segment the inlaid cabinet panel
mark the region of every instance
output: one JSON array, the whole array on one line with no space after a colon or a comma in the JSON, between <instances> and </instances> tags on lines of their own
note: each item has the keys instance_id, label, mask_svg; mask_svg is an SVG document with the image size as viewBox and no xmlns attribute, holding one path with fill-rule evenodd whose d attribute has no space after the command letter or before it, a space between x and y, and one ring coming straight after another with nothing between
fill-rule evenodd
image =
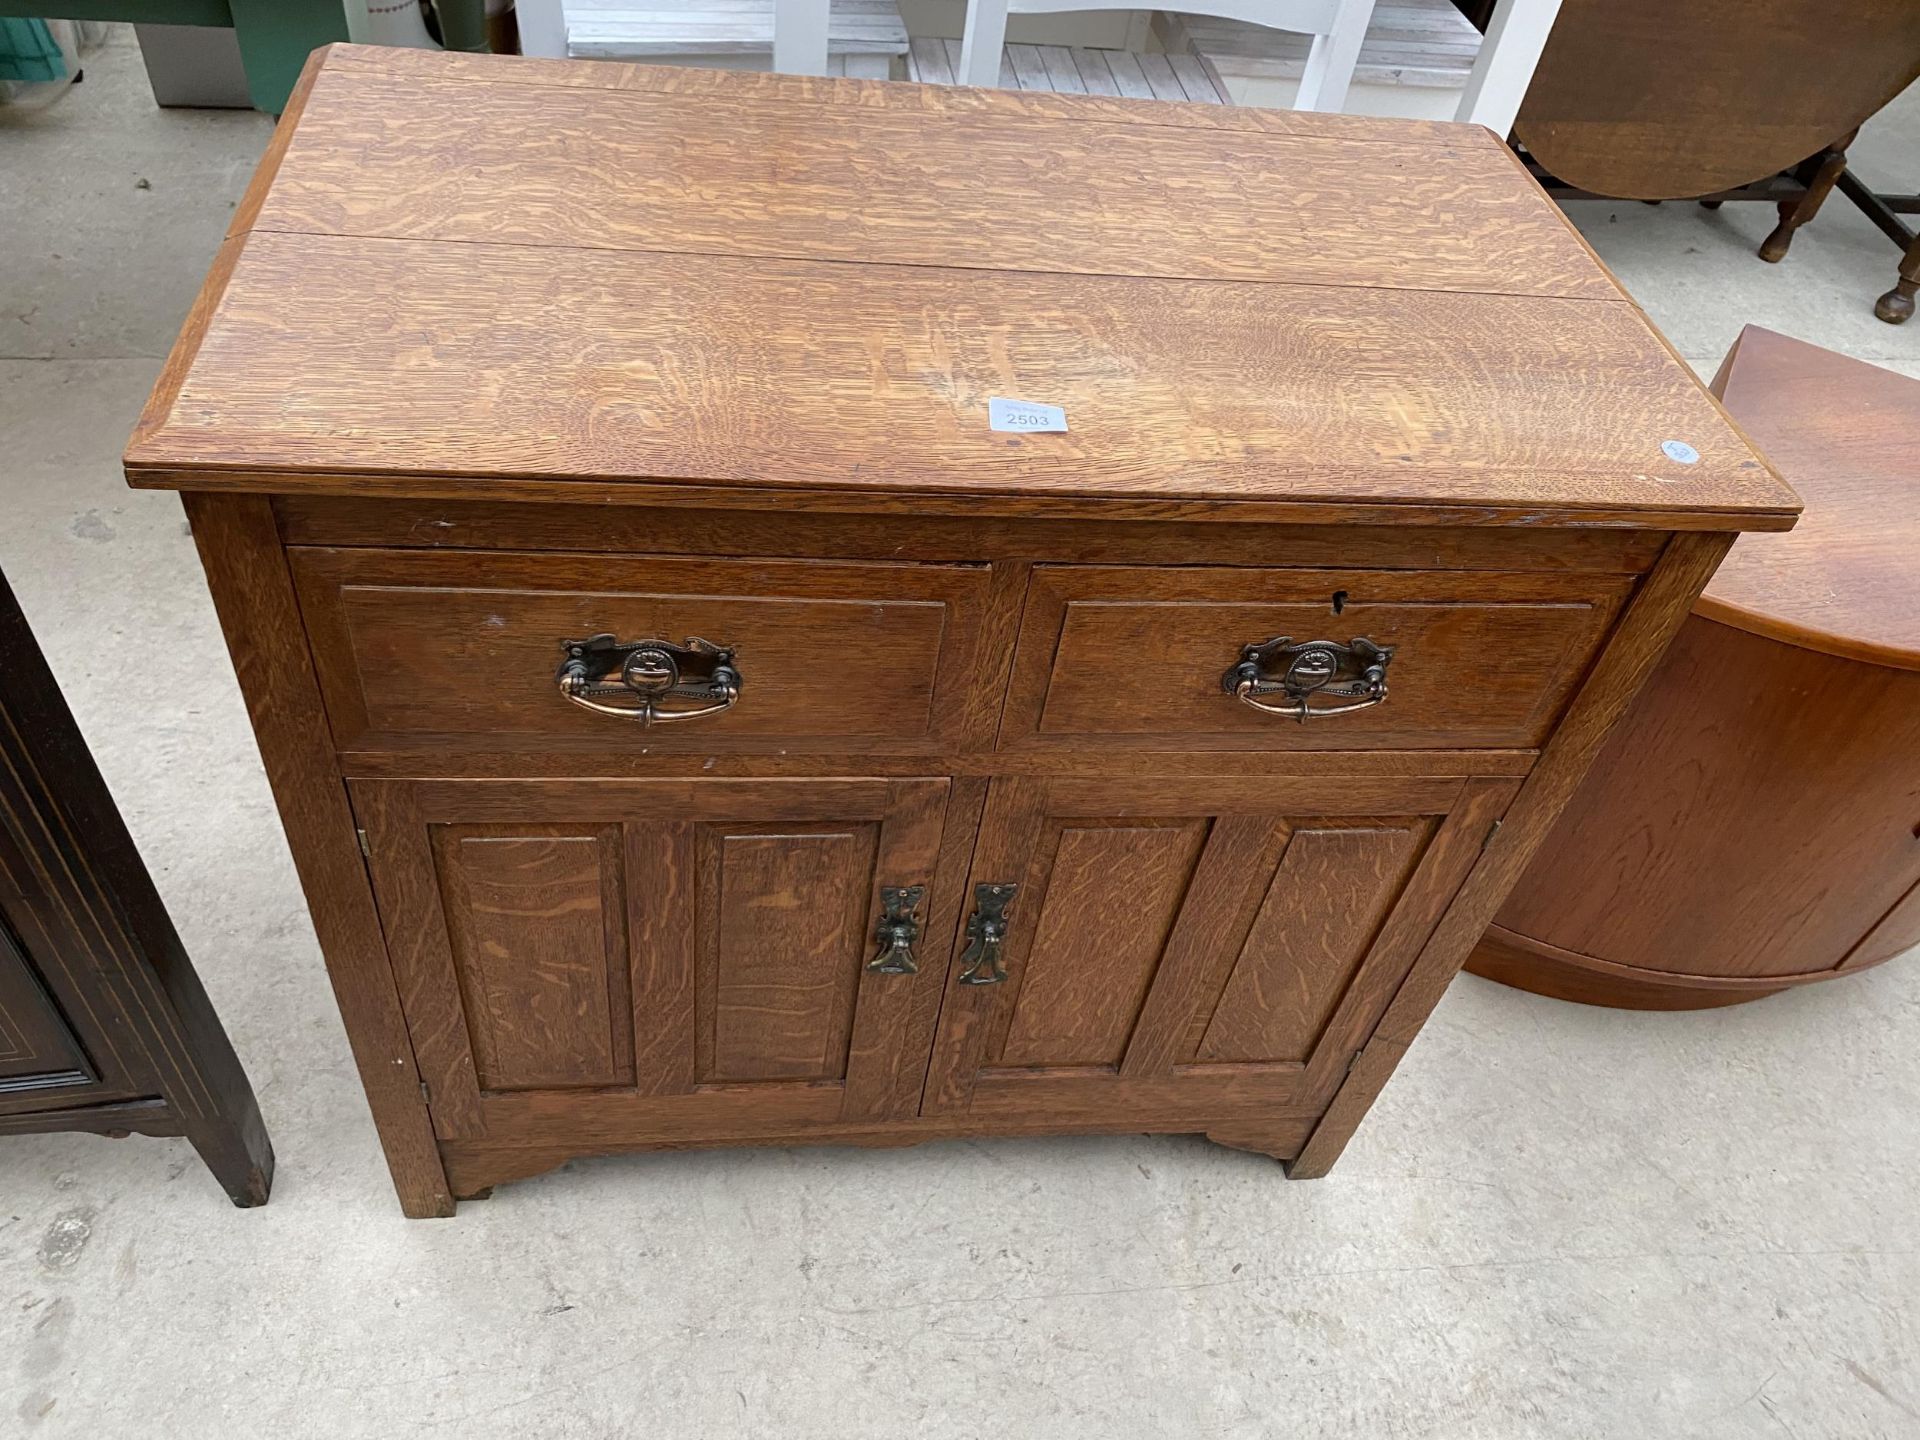
<instances>
[{"instance_id":1,"label":"inlaid cabinet panel","mask_svg":"<svg viewBox=\"0 0 1920 1440\"><path fill-rule=\"evenodd\" d=\"M1197 1113L1226 1099L1285 1101L1307 1096L1341 1068L1363 1038L1461 882L1512 786L1500 781L1269 779L1256 788L1229 777L1162 777L1148 788L1116 781L996 780L976 852L969 894L976 907L961 935L925 1097L930 1113L1001 1111L1059 1104L1077 1111L1190 1095ZM980 945L987 912L998 918L1000 935Z\"/></svg>"},{"instance_id":2,"label":"inlaid cabinet panel","mask_svg":"<svg viewBox=\"0 0 1920 1440\"><path fill-rule=\"evenodd\" d=\"M939 987L947 954L944 938L925 935L947 790L946 780L575 781L356 781L351 785L410 1032L426 1078L437 1132L447 1137L552 1136L603 1123L673 1125L765 1115L823 1122L889 1112L919 1090L900 1075L924 1069L931 1004L914 1004L920 986ZM922 927L905 946L914 970L876 970L887 889L922 888L906 911Z\"/></svg>"},{"instance_id":3,"label":"inlaid cabinet panel","mask_svg":"<svg viewBox=\"0 0 1920 1440\"><path fill-rule=\"evenodd\" d=\"M4 925L0 920L0 1098L86 1085L97 1078L80 1044Z\"/></svg>"}]
</instances>

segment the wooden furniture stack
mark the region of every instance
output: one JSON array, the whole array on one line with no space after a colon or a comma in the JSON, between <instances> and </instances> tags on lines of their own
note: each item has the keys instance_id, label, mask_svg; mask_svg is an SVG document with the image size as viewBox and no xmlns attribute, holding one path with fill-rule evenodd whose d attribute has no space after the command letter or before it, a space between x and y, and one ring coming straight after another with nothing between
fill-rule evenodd
<instances>
[{"instance_id":1,"label":"wooden furniture stack","mask_svg":"<svg viewBox=\"0 0 1920 1440\"><path fill-rule=\"evenodd\" d=\"M268 1200L275 1160L253 1091L4 577L0 577L0 1135L71 1131L111 1135L186 1136L237 1207L259 1206Z\"/></svg>"},{"instance_id":2,"label":"wooden furniture stack","mask_svg":"<svg viewBox=\"0 0 1920 1440\"><path fill-rule=\"evenodd\" d=\"M1790 527L1798 506L1492 135L1461 127L1079 96L345 48L315 57L126 455L132 483L182 489L404 1208L418 1216L577 1155L643 1148L1094 1131L1202 1132L1318 1176L1332 1164L1738 531ZM993 399L1062 407L1067 430L992 429Z\"/></svg>"},{"instance_id":3,"label":"wooden furniture stack","mask_svg":"<svg viewBox=\"0 0 1920 1440\"><path fill-rule=\"evenodd\" d=\"M1668 655L1471 960L1474 972L1562 998L1635 1008L1686 1009L1732 1004L1865 969L1920 944L1920 476L1920 381L1750 326L1729 353L1714 388L1807 500L1807 513L1794 533L1741 540L1701 598Z\"/></svg>"}]
</instances>

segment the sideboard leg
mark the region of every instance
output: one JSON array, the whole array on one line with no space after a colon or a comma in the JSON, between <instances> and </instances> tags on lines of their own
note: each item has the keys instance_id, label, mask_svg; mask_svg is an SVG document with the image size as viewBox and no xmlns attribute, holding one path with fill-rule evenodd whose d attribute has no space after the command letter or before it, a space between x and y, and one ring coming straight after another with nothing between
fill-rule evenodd
<instances>
[{"instance_id":1,"label":"sideboard leg","mask_svg":"<svg viewBox=\"0 0 1920 1440\"><path fill-rule=\"evenodd\" d=\"M1205 1131L1207 1140L1217 1145L1263 1155L1285 1164L1298 1148L1297 1142L1290 1142L1274 1135L1263 1135L1256 1131L1237 1129Z\"/></svg>"},{"instance_id":2,"label":"sideboard leg","mask_svg":"<svg viewBox=\"0 0 1920 1440\"><path fill-rule=\"evenodd\" d=\"M188 1141L238 1208L253 1208L269 1202L276 1158L257 1108L251 1107L238 1117L203 1122L189 1121L185 1131Z\"/></svg>"}]
</instances>

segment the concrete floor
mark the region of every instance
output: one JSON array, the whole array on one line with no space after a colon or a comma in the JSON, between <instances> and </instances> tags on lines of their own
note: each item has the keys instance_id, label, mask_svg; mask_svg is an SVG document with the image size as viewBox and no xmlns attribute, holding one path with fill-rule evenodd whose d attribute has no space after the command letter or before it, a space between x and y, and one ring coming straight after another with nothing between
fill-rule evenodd
<instances>
[{"instance_id":1,"label":"concrete floor","mask_svg":"<svg viewBox=\"0 0 1920 1440\"><path fill-rule=\"evenodd\" d=\"M124 36L50 112L0 122L0 554L257 1085L282 1163L269 1208L233 1211L181 1141L41 1136L0 1142L0 1436L860 1436L1733 1437L1884 1437L1920 1435L1920 963L1730 1011L1660 1017L1580 1008L1462 978L1331 1179L1289 1185L1270 1162L1181 1137L949 1144L902 1152L763 1150L598 1160L508 1188L448 1224L399 1218L177 500L123 489L117 454L271 127L255 114L158 112ZM1771 218L1763 207L1582 205L1578 222L1695 366L1709 374L1742 323L1753 320L1920 376L1920 329L1881 326L1869 307L1892 280L1896 253L1844 203L1835 203L1778 268L1751 257ZM1909 95L1858 143L1860 168L1890 187L1920 188L1920 96ZM101 645L141 647L145 687L133 704Z\"/></svg>"}]
</instances>

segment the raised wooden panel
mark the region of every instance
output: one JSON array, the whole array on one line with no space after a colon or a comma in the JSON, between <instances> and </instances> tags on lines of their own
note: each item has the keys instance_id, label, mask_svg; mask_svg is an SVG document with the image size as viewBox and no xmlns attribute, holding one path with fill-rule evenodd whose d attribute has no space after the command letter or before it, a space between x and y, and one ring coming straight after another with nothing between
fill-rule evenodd
<instances>
[{"instance_id":1,"label":"raised wooden panel","mask_svg":"<svg viewBox=\"0 0 1920 1440\"><path fill-rule=\"evenodd\" d=\"M1187 820L1156 824L1067 824L1059 828L1042 879L1030 880L1025 910L1034 935L997 1062L1005 1066L1118 1065L1183 899L1207 829L1205 821Z\"/></svg>"},{"instance_id":2,"label":"raised wooden panel","mask_svg":"<svg viewBox=\"0 0 1920 1440\"><path fill-rule=\"evenodd\" d=\"M704 779L495 781L356 780L351 783L407 1024L429 1090L436 1133L444 1139L483 1139L530 1104L550 1107L549 1139L561 1144L574 1116L587 1125L616 1097L670 1127L758 1108L819 1123L900 1119L915 1113L946 962L956 897L941 886L945 779ZM924 886L918 973L869 973L882 886Z\"/></svg>"},{"instance_id":3,"label":"raised wooden panel","mask_svg":"<svg viewBox=\"0 0 1920 1440\"><path fill-rule=\"evenodd\" d=\"M1372 946L1419 853L1427 831L1425 824L1295 828L1235 965L1193 1051L1195 1062L1306 1062L1342 994Z\"/></svg>"},{"instance_id":4,"label":"raised wooden panel","mask_svg":"<svg viewBox=\"0 0 1920 1440\"><path fill-rule=\"evenodd\" d=\"M96 1078L81 1046L2 923L0 927L0 1096L89 1084Z\"/></svg>"},{"instance_id":5,"label":"raised wooden panel","mask_svg":"<svg viewBox=\"0 0 1920 1440\"><path fill-rule=\"evenodd\" d=\"M480 1085L488 1090L622 1084L632 1079L632 1047L618 831L525 834L445 826L433 836L454 959L459 974Z\"/></svg>"},{"instance_id":6,"label":"raised wooden panel","mask_svg":"<svg viewBox=\"0 0 1920 1440\"><path fill-rule=\"evenodd\" d=\"M1040 566L1033 574L1001 737L1002 746L1079 747L1095 736L1103 743L1145 747L1259 750L1471 746L1531 747L1542 743L1587 668L1632 585L1623 577L1318 570ZM1300 641L1362 637L1394 649L1385 703L1305 724L1249 707L1222 689L1221 679L1247 645L1283 636Z\"/></svg>"},{"instance_id":7,"label":"raised wooden panel","mask_svg":"<svg viewBox=\"0 0 1920 1440\"><path fill-rule=\"evenodd\" d=\"M334 737L341 748L408 750L533 744L562 749L632 751L639 731L633 720L596 714L568 702L555 687L563 641L611 632L620 640L700 638L735 649L743 684L739 701L724 712L644 731L647 749L762 752L802 744L814 750L925 750L961 740L980 663L990 665L995 685L1001 656L984 654L979 642L991 576L988 567L539 554L297 549L290 552Z\"/></svg>"},{"instance_id":8,"label":"raised wooden panel","mask_svg":"<svg viewBox=\"0 0 1920 1440\"><path fill-rule=\"evenodd\" d=\"M697 983L701 1043L697 1075L702 1083L774 1080L844 1080L854 1008L871 923L866 916L879 834L875 825L844 828L744 830L703 826L699 844L700 905Z\"/></svg>"},{"instance_id":9,"label":"raised wooden panel","mask_svg":"<svg viewBox=\"0 0 1920 1440\"><path fill-rule=\"evenodd\" d=\"M1240 776L1158 776L1150 786L1127 780L996 780L976 850L971 884L1017 883L1002 956L1010 978L996 986L949 985L924 1103L928 1115L1019 1116L1112 1106L1116 1116L1143 1096L1174 1105L1189 1083L1198 1115L1219 1086L1254 1076L1287 1104L1330 1093L1450 902L1514 788L1513 782L1274 780L1250 787Z\"/></svg>"}]
</instances>

